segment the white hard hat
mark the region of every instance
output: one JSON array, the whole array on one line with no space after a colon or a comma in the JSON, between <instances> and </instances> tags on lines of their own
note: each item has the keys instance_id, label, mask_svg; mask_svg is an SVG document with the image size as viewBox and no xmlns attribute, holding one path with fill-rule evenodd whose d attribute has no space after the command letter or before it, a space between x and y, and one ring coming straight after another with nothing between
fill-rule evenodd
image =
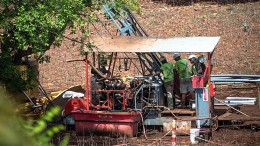
<instances>
[{"instance_id":1,"label":"white hard hat","mask_svg":"<svg viewBox=\"0 0 260 146\"><path fill-rule=\"evenodd\" d=\"M196 58L196 55L190 55L188 59L195 58Z\"/></svg>"},{"instance_id":2,"label":"white hard hat","mask_svg":"<svg viewBox=\"0 0 260 146\"><path fill-rule=\"evenodd\" d=\"M178 53L174 53L173 55L173 59L177 59L175 58L180 57L180 54Z\"/></svg>"}]
</instances>

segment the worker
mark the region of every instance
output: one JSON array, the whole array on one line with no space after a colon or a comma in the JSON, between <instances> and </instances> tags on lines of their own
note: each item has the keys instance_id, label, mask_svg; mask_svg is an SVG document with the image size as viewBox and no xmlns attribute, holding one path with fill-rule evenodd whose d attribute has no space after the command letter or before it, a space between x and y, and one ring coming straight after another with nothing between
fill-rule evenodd
<instances>
[{"instance_id":1,"label":"worker","mask_svg":"<svg viewBox=\"0 0 260 146\"><path fill-rule=\"evenodd\" d=\"M164 86L166 90L167 94L167 98L168 106L169 108L173 107L173 101L175 100L171 99L173 97L174 91L174 64L170 62L168 62L166 58L163 55L161 58L160 56L160 61L162 64L159 72L158 70L154 75L159 75L161 73L163 74Z\"/></svg>"},{"instance_id":2,"label":"worker","mask_svg":"<svg viewBox=\"0 0 260 146\"><path fill-rule=\"evenodd\" d=\"M192 99L194 99L194 90L192 86L192 82L190 74L188 65L188 61L185 59L181 59L181 57L179 53L175 53L173 54L173 58L176 62L175 65L175 69L176 69L180 79L180 84L181 102L181 108L184 108L189 105L189 102L186 96L187 96L188 93L190 93Z\"/></svg>"},{"instance_id":3,"label":"worker","mask_svg":"<svg viewBox=\"0 0 260 146\"><path fill-rule=\"evenodd\" d=\"M197 59L196 55L190 55L189 58L190 63L192 64L191 68L191 72L190 70L192 76L194 75L198 76L202 76L204 74L206 67L204 63L205 62L200 62L198 58Z\"/></svg>"}]
</instances>

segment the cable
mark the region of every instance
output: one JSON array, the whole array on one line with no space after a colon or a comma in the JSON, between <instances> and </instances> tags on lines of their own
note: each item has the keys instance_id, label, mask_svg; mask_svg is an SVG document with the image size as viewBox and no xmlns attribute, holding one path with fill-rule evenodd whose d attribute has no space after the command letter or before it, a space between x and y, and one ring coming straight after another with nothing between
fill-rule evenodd
<instances>
[{"instance_id":1,"label":"cable","mask_svg":"<svg viewBox=\"0 0 260 146\"><path fill-rule=\"evenodd\" d=\"M143 117L141 112L137 111L135 112L138 112L140 114L142 122L143 130L144 135L146 140L148 140L146 133L146 130L145 130Z\"/></svg>"},{"instance_id":2,"label":"cable","mask_svg":"<svg viewBox=\"0 0 260 146\"><path fill-rule=\"evenodd\" d=\"M169 108L164 106L165 109L169 110L172 115L178 120L183 120L181 118L176 116Z\"/></svg>"},{"instance_id":3,"label":"cable","mask_svg":"<svg viewBox=\"0 0 260 146\"><path fill-rule=\"evenodd\" d=\"M231 108L240 113L248 117L250 117L250 116L244 113L239 110L238 110L231 106L220 100L215 97L213 98L220 102Z\"/></svg>"},{"instance_id":4,"label":"cable","mask_svg":"<svg viewBox=\"0 0 260 146\"><path fill-rule=\"evenodd\" d=\"M155 141L149 145L147 146L151 146L161 140L170 133L173 131L171 130L170 129L167 133L160 138Z\"/></svg>"}]
</instances>

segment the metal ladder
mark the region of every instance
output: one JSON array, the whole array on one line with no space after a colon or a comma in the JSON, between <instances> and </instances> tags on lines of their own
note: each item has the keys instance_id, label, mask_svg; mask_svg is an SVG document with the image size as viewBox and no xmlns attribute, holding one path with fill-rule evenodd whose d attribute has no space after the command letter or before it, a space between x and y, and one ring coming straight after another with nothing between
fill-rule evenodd
<instances>
[{"instance_id":1,"label":"metal ladder","mask_svg":"<svg viewBox=\"0 0 260 146\"><path fill-rule=\"evenodd\" d=\"M132 13L128 8L125 8L124 13L122 12L120 13L120 17L116 19L115 16L116 16L114 12L113 11L113 5L114 7L113 3L110 8L107 4L103 4L103 8L105 12L109 15L110 18L117 28L120 33L120 35L127 36L133 36L131 35L142 37L148 37L148 35L147 33ZM161 65L158 55L162 56L160 55L162 54L150 53L135 53L138 55L139 59L144 67L143 70L143 75L152 75L155 70L160 70ZM125 13L127 15L122 15Z\"/></svg>"}]
</instances>

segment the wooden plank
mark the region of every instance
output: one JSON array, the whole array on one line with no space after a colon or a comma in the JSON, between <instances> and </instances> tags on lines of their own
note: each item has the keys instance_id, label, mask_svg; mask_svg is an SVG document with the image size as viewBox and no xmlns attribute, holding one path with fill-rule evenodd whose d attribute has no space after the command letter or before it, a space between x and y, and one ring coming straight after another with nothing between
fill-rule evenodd
<instances>
[{"instance_id":1,"label":"wooden plank","mask_svg":"<svg viewBox=\"0 0 260 146\"><path fill-rule=\"evenodd\" d=\"M196 113L197 112L189 109L175 109L171 110L169 112L169 110L161 112L162 115L168 115L174 113L172 114L181 115L189 115L194 116Z\"/></svg>"},{"instance_id":2,"label":"wooden plank","mask_svg":"<svg viewBox=\"0 0 260 146\"><path fill-rule=\"evenodd\" d=\"M225 105L223 106L214 106L214 110L229 110L231 108Z\"/></svg>"}]
</instances>

